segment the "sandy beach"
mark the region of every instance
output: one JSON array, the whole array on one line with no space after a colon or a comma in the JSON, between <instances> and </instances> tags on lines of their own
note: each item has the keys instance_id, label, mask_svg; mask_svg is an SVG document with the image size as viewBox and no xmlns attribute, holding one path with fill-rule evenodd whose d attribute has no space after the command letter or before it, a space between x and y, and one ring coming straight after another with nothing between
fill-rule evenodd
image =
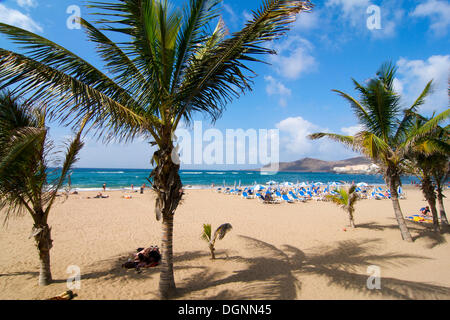
<instances>
[{"instance_id":1,"label":"sandy beach","mask_svg":"<svg viewBox=\"0 0 450 320\"><path fill-rule=\"evenodd\" d=\"M403 242L395 221L391 200L363 200L357 204L355 216L358 229L343 231L347 221L346 213L331 203L310 201L306 203L267 205L254 200L245 200L237 196L220 194L210 190L187 190L183 202L176 213L174 232L175 279L180 299L450 299L450 234L435 235L420 224L408 222L415 243ZM28 215L10 220L0 233L0 299L46 299L67 290L66 281L72 274L67 272L70 265L77 265L81 271L81 288L73 290L79 295L76 299L158 299L159 267L145 269L140 273L120 267L137 248L160 244L161 226L153 212L154 195L149 191L144 194L133 193L132 199L124 199L122 191L113 191L108 199L86 199L96 193L84 192L71 196L65 201L61 198L49 216L54 246L51 251L51 264L54 283L46 287L38 287L39 261L34 241L28 238L32 225L31 219ZM214 229L224 222L232 223L233 229L223 240L216 242L216 261L211 261L207 245L200 237L203 223L211 223ZM417 213L419 208L426 204L420 191L409 187L406 200L400 200L404 216ZM381 272L381 289L369 290L366 285L370 272L369 266L377 266ZM450 208L448 197L444 204Z\"/></svg>"}]
</instances>

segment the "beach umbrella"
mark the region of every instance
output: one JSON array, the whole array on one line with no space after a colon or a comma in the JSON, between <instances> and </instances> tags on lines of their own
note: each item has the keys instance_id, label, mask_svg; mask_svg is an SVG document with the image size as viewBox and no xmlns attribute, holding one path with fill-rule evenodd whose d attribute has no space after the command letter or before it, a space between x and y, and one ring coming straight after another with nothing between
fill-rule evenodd
<instances>
[{"instance_id":1,"label":"beach umbrella","mask_svg":"<svg viewBox=\"0 0 450 320\"><path fill-rule=\"evenodd\" d=\"M286 182L282 183L282 186L293 186L293 183L289 182Z\"/></svg>"},{"instance_id":2,"label":"beach umbrella","mask_svg":"<svg viewBox=\"0 0 450 320\"><path fill-rule=\"evenodd\" d=\"M252 188L254 188L254 190L261 190L265 189L265 187L261 185L256 185Z\"/></svg>"},{"instance_id":3,"label":"beach umbrella","mask_svg":"<svg viewBox=\"0 0 450 320\"><path fill-rule=\"evenodd\" d=\"M277 183L276 182L272 180L272 181L267 182L266 184L269 185L276 185Z\"/></svg>"},{"instance_id":4,"label":"beach umbrella","mask_svg":"<svg viewBox=\"0 0 450 320\"><path fill-rule=\"evenodd\" d=\"M306 187L307 186L305 182L303 182L298 186L302 187Z\"/></svg>"},{"instance_id":5,"label":"beach umbrella","mask_svg":"<svg viewBox=\"0 0 450 320\"><path fill-rule=\"evenodd\" d=\"M359 187L366 187L369 185L367 183L363 182L359 183L356 185Z\"/></svg>"}]
</instances>

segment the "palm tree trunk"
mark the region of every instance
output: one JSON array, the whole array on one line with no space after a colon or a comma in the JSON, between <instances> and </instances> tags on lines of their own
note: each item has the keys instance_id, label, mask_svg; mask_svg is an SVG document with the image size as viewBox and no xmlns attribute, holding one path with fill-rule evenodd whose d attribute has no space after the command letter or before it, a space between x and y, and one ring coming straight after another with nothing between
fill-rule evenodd
<instances>
[{"instance_id":1,"label":"palm tree trunk","mask_svg":"<svg viewBox=\"0 0 450 320\"><path fill-rule=\"evenodd\" d=\"M439 181L439 183L437 183L437 196L439 211L441 222L444 225L448 225L448 219L447 219L443 201L444 195L443 197L442 190L442 186Z\"/></svg>"},{"instance_id":2,"label":"palm tree trunk","mask_svg":"<svg viewBox=\"0 0 450 320\"><path fill-rule=\"evenodd\" d=\"M39 285L44 286L48 285L52 282L52 278L50 264L50 249L52 248L51 231L47 223L41 223L43 224L34 225L36 246L37 246L39 254L40 265L39 280Z\"/></svg>"},{"instance_id":3,"label":"palm tree trunk","mask_svg":"<svg viewBox=\"0 0 450 320\"><path fill-rule=\"evenodd\" d=\"M436 208L436 196L432 182L431 177L427 176L425 176L422 181L422 186L421 186L424 196L428 203L432 213L433 221L433 229L436 233L440 230L439 221Z\"/></svg>"},{"instance_id":4,"label":"palm tree trunk","mask_svg":"<svg viewBox=\"0 0 450 320\"><path fill-rule=\"evenodd\" d=\"M350 227L355 228L356 228L354 221L353 212L351 211L348 212L349 218L349 223Z\"/></svg>"},{"instance_id":5,"label":"palm tree trunk","mask_svg":"<svg viewBox=\"0 0 450 320\"><path fill-rule=\"evenodd\" d=\"M155 211L157 220L163 219L162 224L162 237L161 254L162 256L159 289L159 294L162 299L167 299L174 295L176 289L173 270L173 228L175 211L182 197L182 185L179 173L179 164L176 164L172 158L172 152L174 149L170 141L165 148L162 148L154 153L154 159L157 165L150 175L153 187L157 195L155 206Z\"/></svg>"},{"instance_id":6,"label":"palm tree trunk","mask_svg":"<svg viewBox=\"0 0 450 320\"><path fill-rule=\"evenodd\" d=\"M174 281L173 264L173 215L163 217L163 221L162 223L163 227L162 242L162 254L161 267L159 287L160 297L163 299L168 299L174 295L176 290L175 279Z\"/></svg>"},{"instance_id":7,"label":"palm tree trunk","mask_svg":"<svg viewBox=\"0 0 450 320\"><path fill-rule=\"evenodd\" d=\"M397 189L399 185L400 177L396 174L390 174L386 174L386 182L390 190L391 195L391 199L395 215L399 228L401 232L402 239L409 242L413 241L403 216L400 206L398 198L398 194Z\"/></svg>"},{"instance_id":8,"label":"palm tree trunk","mask_svg":"<svg viewBox=\"0 0 450 320\"><path fill-rule=\"evenodd\" d=\"M209 247L211 254L211 259L213 259L214 261L215 257L215 250L214 245L210 243L209 246Z\"/></svg>"}]
</instances>

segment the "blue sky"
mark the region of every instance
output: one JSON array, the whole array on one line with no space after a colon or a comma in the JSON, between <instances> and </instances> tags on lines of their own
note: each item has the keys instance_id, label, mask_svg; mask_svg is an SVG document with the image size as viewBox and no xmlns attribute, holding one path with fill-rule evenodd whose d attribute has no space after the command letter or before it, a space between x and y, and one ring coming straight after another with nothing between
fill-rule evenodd
<instances>
[{"instance_id":1,"label":"blue sky","mask_svg":"<svg viewBox=\"0 0 450 320\"><path fill-rule=\"evenodd\" d=\"M325 0L312 2L316 5L312 12L300 14L291 31L282 39L272 44L278 55L264 58L272 65L252 65L258 75L255 79L253 90L227 106L227 110L213 126L201 114L197 118L203 121L204 129L214 127L224 132L228 129L280 129L280 159L285 162L306 157L315 157L327 160L337 160L355 156L352 152L330 141L310 141L305 137L312 132L323 131L352 134L358 129L356 120L348 104L330 90L339 89L354 95L351 77L361 82L373 76L383 62L391 61L399 67L395 86L402 95L405 107L414 100L429 80L434 79L434 91L420 111L427 115L448 109L447 86L450 68L449 36L450 26L450 2L443 0L423 0L419 1L403 0ZM72 5L81 6L81 15L90 20L81 0L0 0L0 21L22 27L44 36L62 45L100 67L100 63L91 44L87 40L82 30L67 28L66 22L70 15L66 10ZM138 141L125 145L111 144L107 146L88 137L80 156L78 167L130 168L150 168L149 160L152 152L147 142ZM223 5L223 18L230 31L235 31L242 27L251 12L260 6L262 0L248 0L244 1L224 0ZM51 124L51 136L59 142L70 134L70 130ZM374 8L379 9L381 28L369 29L366 22L374 16ZM0 48L16 49L6 38L0 35ZM236 169L256 166L227 166L213 165L208 169ZM172 1L176 6L185 1Z\"/></svg>"}]
</instances>

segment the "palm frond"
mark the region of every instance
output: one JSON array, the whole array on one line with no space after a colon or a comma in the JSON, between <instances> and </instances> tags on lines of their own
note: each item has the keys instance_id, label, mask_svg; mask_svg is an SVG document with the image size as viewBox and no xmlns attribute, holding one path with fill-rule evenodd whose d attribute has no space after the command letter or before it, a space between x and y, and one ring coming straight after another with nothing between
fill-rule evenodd
<instances>
[{"instance_id":1,"label":"palm frond","mask_svg":"<svg viewBox=\"0 0 450 320\"><path fill-rule=\"evenodd\" d=\"M214 244L217 239L222 240L226 234L232 230L232 228L231 224L227 223L221 225L216 229L212 238L212 243Z\"/></svg>"},{"instance_id":2,"label":"palm frond","mask_svg":"<svg viewBox=\"0 0 450 320\"><path fill-rule=\"evenodd\" d=\"M348 147L355 151L359 152L360 150L360 146L356 144L355 137L351 136L347 136L338 134L328 133L315 133L308 135L308 139L315 140L320 139L325 137L329 139L340 143L347 147Z\"/></svg>"},{"instance_id":3,"label":"palm frond","mask_svg":"<svg viewBox=\"0 0 450 320\"><path fill-rule=\"evenodd\" d=\"M261 45L280 37L289 29L289 25L295 20L295 16L300 12L310 10L312 6L309 1L266 0L261 9L254 13L253 19L247 23L243 29L217 44L215 48L209 51L198 60L192 60L191 64L186 68L184 81L180 86L176 101L179 110L178 114L188 119L194 111L206 112L214 120L219 117L223 111L226 103L239 96L246 91L251 89L251 75L253 71L243 64L244 61L258 61L255 56L275 53L274 51ZM250 73L250 75L243 74L246 72Z\"/></svg>"},{"instance_id":4,"label":"palm frond","mask_svg":"<svg viewBox=\"0 0 450 320\"><path fill-rule=\"evenodd\" d=\"M210 242L212 238L211 239L212 231L211 224L203 224L203 231L201 237L201 238L207 242Z\"/></svg>"}]
</instances>

